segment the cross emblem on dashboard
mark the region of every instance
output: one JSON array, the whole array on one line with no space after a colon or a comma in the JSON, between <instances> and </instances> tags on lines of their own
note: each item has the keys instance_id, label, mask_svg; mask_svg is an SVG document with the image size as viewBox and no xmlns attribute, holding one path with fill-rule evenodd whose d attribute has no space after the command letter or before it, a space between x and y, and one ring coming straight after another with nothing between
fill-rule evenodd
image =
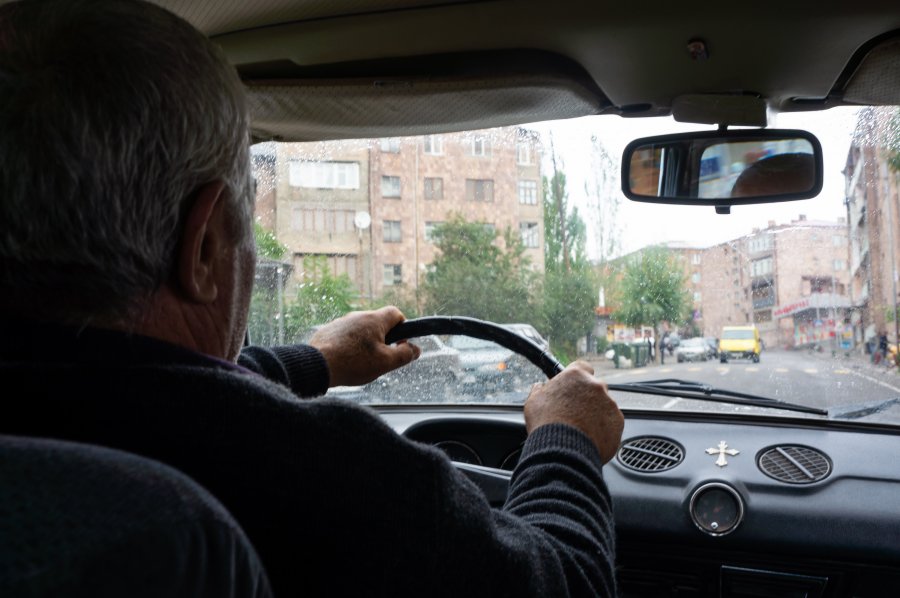
<instances>
[{"instance_id":1,"label":"cross emblem on dashboard","mask_svg":"<svg viewBox=\"0 0 900 598\"><path fill-rule=\"evenodd\" d=\"M710 455L714 455L718 454L718 458L715 462L716 466L722 467L727 466L728 462L726 460L725 455L734 456L738 455L740 451L733 449L729 449L725 440L719 442L718 448L710 448L706 449L706 453Z\"/></svg>"}]
</instances>

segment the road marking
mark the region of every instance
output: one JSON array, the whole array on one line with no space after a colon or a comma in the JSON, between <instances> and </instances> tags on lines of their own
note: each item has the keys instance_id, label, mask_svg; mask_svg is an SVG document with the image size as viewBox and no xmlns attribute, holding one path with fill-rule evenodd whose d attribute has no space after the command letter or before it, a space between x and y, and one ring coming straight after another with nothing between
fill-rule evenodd
<instances>
[{"instance_id":1,"label":"road marking","mask_svg":"<svg viewBox=\"0 0 900 598\"><path fill-rule=\"evenodd\" d=\"M760 368L756 367L748 367L744 369L746 370L744 371L751 372L758 372Z\"/></svg>"},{"instance_id":2,"label":"road marking","mask_svg":"<svg viewBox=\"0 0 900 598\"><path fill-rule=\"evenodd\" d=\"M688 368L689 373L690 372L697 372L702 371L702 368L698 367L692 367Z\"/></svg>"},{"instance_id":3,"label":"road marking","mask_svg":"<svg viewBox=\"0 0 900 598\"><path fill-rule=\"evenodd\" d=\"M727 367L721 367L717 368L718 373L723 376L725 375L729 372L729 368Z\"/></svg>"},{"instance_id":4,"label":"road marking","mask_svg":"<svg viewBox=\"0 0 900 598\"><path fill-rule=\"evenodd\" d=\"M851 371L850 373L865 379L869 381L894 391L896 392L900 392L900 388L892 385L885 382L861 373L856 371Z\"/></svg>"},{"instance_id":5,"label":"road marking","mask_svg":"<svg viewBox=\"0 0 900 598\"><path fill-rule=\"evenodd\" d=\"M663 373L669 373L673 371L672 368L661 368L660 372L661 371Z\"/></svg>"},{"instance_id":6,"label":"road marking","mask_svg":"<svg viewBox=\"0 0 900 598\"><path fill-rule=\"evenodd\" d=\"M804 369L803 371L808 374L817 374L818 372L818 370L814 368L806 368L808 369Z\"/></svg>"},{"instance_id":7,"label":"road marking","mask_svg":"<svg viewBox=\"0 0 900 598\"><path fill-rule=\"evenodd\" d=\"M775 371L779 373L786 373L790 371L786 368L776 368Z\"/></svg>"},{"instance_id":8,"label":"road marking","mask_svg":"<svg viewBox=\"0 0 900 598\"><path fill-rule=\"evenodd\" d=\"M834 374L845 375L850 373L850 371L845 369L835 369L837 370L833 370L833 372Z\"/></svg>"},{"instance_id":9,"label":"road marking","mask_svg":"<svg viewBox=\"0 0 900 598\"><path fill-rule=\"evenodd\" d=\"M669 409L681 401L681 399L679 398L673 398L665 404L664 403L663 409Z\"/></svg>"}]
</instances>

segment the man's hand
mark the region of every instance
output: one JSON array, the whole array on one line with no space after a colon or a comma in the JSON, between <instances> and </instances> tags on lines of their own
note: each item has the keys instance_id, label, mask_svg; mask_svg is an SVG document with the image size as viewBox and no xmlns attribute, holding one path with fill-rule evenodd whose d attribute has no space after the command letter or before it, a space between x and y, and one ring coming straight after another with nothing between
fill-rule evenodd
<instances>
[{"instance_id":1,"label":"man's hand","mask_svg":"<svg viewBox=\"0 0 900 598\"><path fill-rule=\"evenodd\" d=\"M402 341L394 345L385 345L385 337L388 331L406 319L397 307L385 307L375 311L352 312L320 328L313 336L309 343L323 354L327 362L330 375L329 386L360 385L368 383L385 373L409 363L419 357L420 351L415 345Z\"/></svg>"},{"instance_id":2,"label":"man's hand","mask_svg":"<svg viewBox=\"0 0 900 598\"><path fill-rule=\"evenodd\" d=\"M623 414L608 394L606 385L593 376L593 367L582 361L575 361L556 377L543 384L535 385L526 401L524 408L526 427L529 433L543 425L554 423L568 424L582 431L594 442L605 464L613 457L620 443L624 424Z\"/></svg>"}]
</instances>

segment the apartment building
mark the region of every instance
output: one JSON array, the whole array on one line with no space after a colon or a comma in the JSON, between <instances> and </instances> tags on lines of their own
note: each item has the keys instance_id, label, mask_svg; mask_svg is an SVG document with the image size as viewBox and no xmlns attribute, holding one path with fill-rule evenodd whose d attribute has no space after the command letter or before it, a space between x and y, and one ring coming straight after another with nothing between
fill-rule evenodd
<instances>
[{"instance_id":1,"label":"apartment building","mask_svg":"<svg viewBox=\"0 0 900 598\"><path fill-rule=\"evenodd\" d=\"M773 221L749 235L707 248L702 255L702 326L705 336L718 336L723 326L752 324L758 328L764 343L771 347L798 347L831 341L836 327L840 328L850 312L847 226L845 221L810 221L802 215L791 223L778 225Z\"/></svg>"},{"instance_id":2,"label":"apartment building","mask_svg":"<svg viewBox=\"0 0 900 598\"><path fill-rule=\"evenodd\" d=\"M254 151L257 180L275 181L258 186L257 213L261 223L275 232L279 240L289 248L296 283L304 278L303 261L306 256L326 256L331 272L348 275L365 298L376 297L396 286L414 290L422 286L427 268L437 256L431 233L456 212L470 221L481 222L500 233L508 228L520 234L534 268L543 270L543 231L540 139L536 133L515 126L476 132L358 141L266 144Z\"/></svg>"},{"instance_id":3,"label":"apartment building","mask_svg":"<svg viewBox=\"0 0 900 598\"><path fill-rule=\"evenodd\" d=\"M895 111L891 108L869 108L860 111L856 130L850 147L844 172L845 178L847 218L849 223L849 260L851 276L850 295L853 307L850 319L856 344L860 347L873 340L880 331L885 331L893 341L898 338L898 321L894 317L900 297L897 282L900 257L900 174L890 167L891 152L885 145L885 138L890 130Z\"/></svg>"},{"instance_id":4,"label":"apartment building","mask_svg":"<svg viewBox=\"0 0 900 598\"><path fill-rule=\"evenodd\" d=\"M696 247L673 242L663 246L677 256L692 303L690 318L681 331L688 334L699 332L702 336L719 337L724 326L756 325L764 342L768 347L800 347L829 341L850 315L847 223L843 219L832 222L808 220L801 214L798 219L786 224L769 223L767 227L755 230L749 235L708 247ZM614 313L616 307L612 304L605 311Z\"/></svg>"}]
</instances>

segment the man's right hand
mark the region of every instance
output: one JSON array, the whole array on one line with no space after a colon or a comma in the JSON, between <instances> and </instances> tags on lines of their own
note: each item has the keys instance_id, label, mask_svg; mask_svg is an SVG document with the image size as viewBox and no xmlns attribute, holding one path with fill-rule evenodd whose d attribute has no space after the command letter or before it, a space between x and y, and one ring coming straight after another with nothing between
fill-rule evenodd
<instances>
[{"instance_id":1,"label":"man's right hand","mask_svg":"<svg viewBox=\"0 0 900 598\"><path fill-rule=\"evenodd\" d=\"M594 377L593 367L582 361L575 361L562 372L546 383L535 385L526 401L524 408L526 428L529 433L543 425L554 423L566 424L577 428L588 436L596 446L604 464L614 456L620 442L624 424L624 418L616 403L609 397L606 385Z\"/></svg>"}]
</instances>

